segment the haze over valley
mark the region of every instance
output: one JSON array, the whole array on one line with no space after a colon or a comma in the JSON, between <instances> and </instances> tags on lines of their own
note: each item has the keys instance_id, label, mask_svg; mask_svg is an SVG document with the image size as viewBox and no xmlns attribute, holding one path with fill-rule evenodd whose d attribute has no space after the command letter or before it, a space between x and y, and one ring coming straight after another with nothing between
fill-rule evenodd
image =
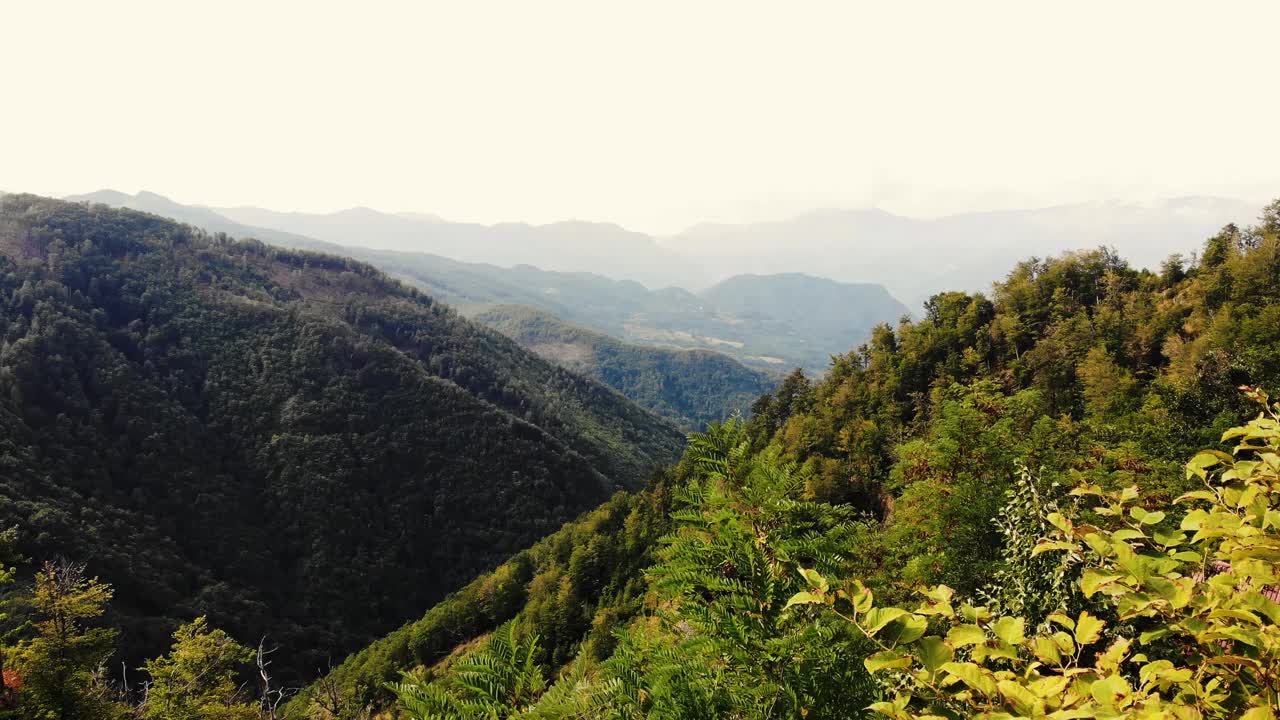
<instances>
[{"instance_id":1,"label":"haze over valley","mask_svg":"<svg viewBox=\"0 0 1280 720\"><path fill-rule=\"evenodd\" d=\"M672 237L653 238L608 224L570 222L539 226L511 223L489 226L450 222L434 216L384 213L361 207L328 215L180 204L155 193L100 191L67 199L140 209L235 237L251 237L281 245L334 252L363 259L434 294L471 315L498 305L526 305L639 345L719 351L763 370L784 371L796 366L820 373L831 356L863 343L876 323L894 323L906 314L920 315L925 299L946 288L982 292L1007 272L1007 257L1047 257L1070 251L1109 247L1139 267L1157 268L1172 255L1193 256L1203 238L1230 223L1247 225L1258 211L1251 203L1220 198L1188 197L1155 202L1095 203L1013 211L989 211L920 221L880 211L817 211L789 220L740 226L700 225Z\"/></svg>"}]
</instances>

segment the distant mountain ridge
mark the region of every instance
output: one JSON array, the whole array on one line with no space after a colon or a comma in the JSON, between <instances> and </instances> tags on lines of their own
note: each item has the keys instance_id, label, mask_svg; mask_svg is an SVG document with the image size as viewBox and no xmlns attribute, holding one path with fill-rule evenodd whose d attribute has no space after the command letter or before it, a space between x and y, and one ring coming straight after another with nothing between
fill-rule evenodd
<instances>
[{"instance_id":1,"label":"distant mountain ridge","mask_svg":"<svg viewBox=\"0 0 1280 720\"><path fill-rule=\"evenodd\" d=\"M1006 257L1051 256L1072 250L1111 246L1138 267L1156 268L1169 255L1197 251L1203 239L1230 222L1246 225L1256 217L1256 204L1224 198L1184 197L1149 203L1098 202L1030 209L975 212L930 219L914 219L879 210L819 210L784 220L742 225L707 224L659 240L663 246L692 262L728 274L803 272L850 282L877 282L918 311L922 302L940 290L986 291L1004 273Z\"/></svg>"},{"instance_id":2,"label":"distant mountain ridge","mask_svg":"<svg viewBox=\"0 0 1280 720\"><path fill-rule=\"evenodd\" d=\"M572 220L543 225L509 222L490 225L450 222L431 215L383 213L366 208L355 208L326 214L288 213L248 207L209 208L230 220L243 224L302 235L328 242L371 249L435 254L466 262L499 264L505 266L527 264L565 272L590 272L637 281L651 287L705 283L704 273L688 261L660 246L654 238L613 224Z\"/></svg>"},{"instance_id":3,"label":"distant mountain ridge","mask_svg":"<svg viewBox=\"0 0 1280 720\"><path fill-rule=\"evenodd\" d=\"M1231 222L1243 225L1254 220L1257 204L1228 198L1189 196L1150 202L1094 202L1011 210L979 211L925 219L910 218L879 209L821 209L782 220L745 224L701 224L670 236L649 236L610 224L573 221L546 225L457 223L422 213L390 214L359 207L330 214L286 213L254 208L206 208L235 223L365 249L422 252L468 262L509 266L524 264L559 272L595 272L614 278L635 280L654 290L674 285L698 291L735 275L797 272L850 283L880 283L917 313L926 298L942 290L985 291L1004 274L1007 257L1050 256L1070 250L1111 246L1137 266L1154 268L1170 254L1195 252L1203 238Z\"/></svg>"},{"instance_id":4,"label":"distant mountain ridge","mask_svg":"<svg viewBox=\"0 0 1280 720\"><path fill-rule=\"evenodd\" d=\"M818 373L825 369L831 356L863 343L876 323L896 321L909 310L879 285L842 283L800 274L731 278L697 294L675 286L652 291L633 281L609 279L595 274L552 272L525 265L508 268L462 263L430 255L371 253L348 247L348 251L432 293L473 316L497 305L524 305L546 311L566 321L606 333L629 343L682 350L701 349L724 353L750 366L775 373L799 366ZM827 315L832 302L843 311Z\"/></svg>"},{"instance_id":5,"label":"distant mountain ridge","mask_svg":"<svg viewBox=\"0 0 1280 720\"><path fill-rule=\"evenodd\" d=\"M505 267L486 263L471 263L432 254L370 249L353 243L362 237L363 221L402 229L421 226L420 222L359 208L339 213L350 226L340 232L352 242L339 244L288 231L254 226L228 218L208 208L178 204L153 193L126 194L106 191L67 199L83 202L98 202L151 212L236 237L254 237L275 244L350 256L361 259L446 301L467 314L476 314L496 305L524 305L552 313L563 320L603 332L630 343L683 350L700 349L719 351L755 368L776 372L798 366L821 373L831 357L865 341L875 323L896 321L909 310L878 285L841 283L816 277L760 277L722 282L698 294L675 286L652 290L636 280L613 279L597 273L549 271L523 263ZM332 216L300 215L254 210L239 214L244 221L298 216L301 220L291 226L304 231L318 216L333 233ZM739 290L770 297L769 304L732 296ZM827 314L831 302L842 309L840 313ZM776 283L788 288L786 292L766 287ZM389 237L386 230L374 236Z\"/></svg>"}]
</instances>

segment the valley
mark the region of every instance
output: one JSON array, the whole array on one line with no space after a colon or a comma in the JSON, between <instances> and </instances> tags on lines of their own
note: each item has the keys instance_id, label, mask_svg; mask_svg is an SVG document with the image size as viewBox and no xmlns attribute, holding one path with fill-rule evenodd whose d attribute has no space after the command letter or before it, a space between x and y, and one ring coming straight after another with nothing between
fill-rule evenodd
<instances>
[{"instance_id":1,"label":"valley","mask_svg":"<svg viewBox=\"0 0 1280 720\"><path fill-rule=\"evenodd\" d=\"M0 720L1277 720L1280 716L1280 175L1275 0L1210 3L846 2L373 2L58 2L5 3L0 172Z\"/></svg>"}]
</instances>

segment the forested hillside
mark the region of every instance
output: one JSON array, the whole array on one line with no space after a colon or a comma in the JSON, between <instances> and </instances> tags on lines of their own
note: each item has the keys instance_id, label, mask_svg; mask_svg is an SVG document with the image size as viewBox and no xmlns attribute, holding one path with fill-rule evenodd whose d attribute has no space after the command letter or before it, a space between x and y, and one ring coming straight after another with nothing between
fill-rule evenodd
<instances>
[{"instance_id":1,"label":"forested hillside","mask_svg":"<svg viewBox=\"0 0 1280 720\"><path fill-rule=\"evenodd\" d=\"M778 373L799 366L816 373L824 369L831 357L866 339L876 323L896 321L911 311L879 285L839 283L819 277L796 274L734 277L698 293L675 287L652 290L635 282L614 280L596 274L553 272L526 265L507 268L460 262L432 255L375 251L346 247L342 252L367 261L457 306L464 314L475 315L498 305L524 305L545 311L565 321L614 336L630 344L679 349L714 350L752 367Z\"/></svg>"},{"instance_id":2,"label":"forested hillside","mask_svg":"<svg viewBox=\"0 0 1280 720\"><path fill-rule=\"evenodd\" d=\"M568 324L547 313L523 306L497 306L476 315L475 319L513 338L523 346L562 366L593 377L616 389L639 404L689 430L699 429L709 423L747 412L757 398L774 389L778 380L774 376L748 368L724 354L702 350L675 350L626 344L606 335Z\"/></svg>"},{"instance_id":3,"label":"forested hillside","mask_svg":"<svg viewBox=\"0 0 1280 720\"><path fill-rule=\"evenodd\" d=\"M718 424L693 437L682 461L638 496L619 496L590 520L574 525L357 656L295 701L291 709L317 717L361 717L362 708L390 708L410 718L533 717L651 718L1046 717L1273 717L1276 687L1270 670L1280 658L1276 517L1280 501L1280 409L1254 388L1280 387L1280 202L1252 229L1223 228L1191 263L1173 258L1159 272L1137 271L1106 249L1022 262L989 294L936 294L920 321L879 327L866 345L835 359L827 376L815 384L797 372L756 404L751 421ZM1234 453L1197 453L1234 444Z\"/></svg>"},{"instance_id":4,"label":"forested hillside","mask_svg":"<svg viewBox=\"0 0 1280 720\"><path fill-rule=\"evenodd\" d=\"M679 431L600 384L554 365L359 262L215 236L147 214L10 194L0 201L0 524L17 527L19 551L36 562L65 555L116 589L106 622L122 630L115 664L135 668L140 658L167 646L178 623L200 615L248 643L265 636L283 648L273 667L284 681L306 677L427 608L449 592L623 489L638 489L654 468L676 459L683 440Z\"/></svg>"}]
</instances>

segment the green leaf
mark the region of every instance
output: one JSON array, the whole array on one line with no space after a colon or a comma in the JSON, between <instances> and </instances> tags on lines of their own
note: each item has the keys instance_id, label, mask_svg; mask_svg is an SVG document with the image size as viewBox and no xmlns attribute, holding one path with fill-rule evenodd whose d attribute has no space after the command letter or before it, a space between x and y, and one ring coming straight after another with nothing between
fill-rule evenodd
<instances>
[{"instance_id":1,"label":"green leaf","mask_svg":"<svg viewBox=\"0 0 1280 720\"><path fill-rule=\"evenodd\" d=\"M927 629L928 623L926 618L913 615L906 615L892 623L884 635L886 640L895 644L905 644L913 642L922 637Z\"/></svg>"},{"instance_id":2,"label":"green leaf","mask_svg":"<svg viewBox=\"0 0 1280 720\"><path fill-rule=\"evenodd\" d=\"M1200 530L1206 520L1210 517L1209 513L1202 509L1197 508L1187 513L1183 518L1180 524L1180 529L1186 531L1196 531Z\"/></svg>"},{"instance_id":3,"label":"green leaf","mask_svg":"<svg viewBox=\"0 0 1280 720\"><path fill-rule=\"evenodd\" d=\"M1105 627L1105 622L1092 615L1086 611L1082 611L1078 617L1075 624L1074 633L1076 643L1081 646L1090 644L1098 640L1101 636L1102 629Z\"/></svg>"},{"instance_id":4,"label":"green leaf","mask_svg":"<svg viewBox=\"0 0 1280 720\"><path fill-rule=\"evenodd\" d=\"M1056 623L1070 630L1074 630L1075 626L1075 621L1063 613L1059 612L1053 612L1046 619L1047 621Z\"/></svg>"},{"instance_id":5,"label":"green leaf","mask_svg":"<svg viewBox=\"0 0 1280 720\"><path fill-rule=\"evenodd\" d=\"M1129 694L1131 689L1123 677L1119 675L1112 675L1094 682L1090 687L1090 692L1096 701L1107 707L1115 707L1118 699Z\"/></svg>"},{"instance_id":6,"label":"green leaf","mask_svg":"<svg viewBox=\"0 0 1280 720\"><path fill-rule=\"evenodd\" d=\"M1139 643L1146 644L1154 640L1162 638L1170 634L1171 628L1167 626L1163 626L1151 631L1144 632L1139 635Z\"/></svg>"},{"instance_id":7,"label":"green leaf","mask_svg":"<svg viewBox=\"0 0 1280 720\"><path fill-rule=\"evenodd\" d=\"M1080 582L1080 587L1082 592L1086 598L1092 597L1099 589L1112 582L1123 577L1119 574L1092 569L1088 569L1082 572ZM1068 629L1074 629L1072 625Z\"/></svg>"},{"instance_id":8,"label":"green leaf","mask_svg":"<svg viewBox=\"0 0 1280 720\"><path fill-rule=\"evenodd\" d=\"M822 604L826 602L823 596L805 591L801 591L792 596L784 606L784 610L796 605L813 604Z\"/></svg>"},{"instance_id":9,"label":"green leaf","mask_svg":"<svg viewBox=\"0 0 1280 720\"><path fill-rule=\"evenodd\" d=\"M1280 528L1280 511L1272 509L1265 510L1263 527L1264 529L1271 528Z\"/></svg>"},{"instance_id":10,"label":"green leaf","mask_svg":"<svg viewBox=\"0 0 1280 720\"><path fill-rule=\"evenodd\" d=\"M900 618L909 614L906 610L893 607L881 607L872 609L866 613L864 629L868 634L873 635L877 633L890 623Z\"/></svg>"},{"instance_id":11,"label":"green leaf","mask_svg":"<svg viewBox=\"0 0 1280 720\"><path fill-rule=\"evenodd\" d=\"M854 585L854 589L850 596L850 601L853 606L855 613L861 614L866 613L872 609L873 603L873 593L860 582L855 581Z\"/></svg>"},{"instance_id":12,"label":"green leaf","mask_svg":"<svg viewBox=\"0 0 1280 720\"><path fill-rule=\"evenodd\" d=\"M998 692L1011 703L1020 715L1029 717L1037 715L1037 706L1040 705L1039 714L1043 715L1043 706L1038 699L1030 690L1011 680L1002 680L997 683Z\"/></svg>"},{"instance_id":13,"label":"green leaf","mask_svg":"<svg viewBox=\"0 0 1280 720\"><path fill-rule=\"evenodd\" d=\"M962 624L952 627L948 634L946 639L947 643L955 647L965 647L965 646L985 643L987 639L985 632L979 626L975 625Z\"/></svg>"},{"instance_id":14,"label":"green leaf","mask_svg":"<svg viewBox=\"0 0 1280 720\"><path fill-rule=\"evenodd\" d=\"M1055 642L1049 638L1045 637L1035 637L1031 642L1032 649L1038 660L1049 665L1061 665L1062 657Z\"/></svg>"},{"instance_id":15,"label":"green leaf","mask_svg":"<svg viewBox=\"0 0 1280 720\"><path fill-rule=\"evenodd\" d=\"M1222 461L1213 451L1201 451L1185 464L1186 474L1188 478L1195 476L1203 479L1207 477L1207 469L1220 465Z\"/></svg>"},{"instance_id":16,"label":"green leaf","mask_svg":"<svg viewBox=\"0 0 1280 720\"><path fill-rule=\"evenodd\" d=\"M809 585L812 588L818 589L823 594L829 590L829 583L824 577L813 569L801 568L799 572Z\"/></svg>"},{"instance_id":17,"label":"green leaf","mask_svg":"<svg viewBox=\"0 0 1280 720\"><path fill-rule=\"evenodd\" d=\"M1069 535L1071 534L1072 528L1072 524L1070 520L1064 517L1061 513L1055 512L1051 512L1045 518L1056 528Z\"/></svg>"},{"instance_id":18,"label":"green leaf","mask_svg":"<svg viewBox=\"0 0 1280 720\"><path fill-rule=\"evenodd\" d=\"M949 662L942 667L943 671L957 678L973 690L988 696L994 696L997 692L997 686L993 675L972 663Z\"/></svg>"},{"instance_id":19,"label":"green leaf","mask_svg":"<svg viewBox=\"0 0 1280 720\"><path fill-rule=\"evenodd\" d=\"M1214 492L1207 490L1199 490L1185 493L1176 498L1174 502L1179 503L1188 502L1192 500L1202 500L1212 502L1219 500Z\"/></svg>"},{"instance_id":20,"label":"green leaf","mask_svg":"<svg viewBox=\"0 0 1280 720\"><path fill-rule=\"evenodd\" d=\"M864 660L864 664L868 672L874 673L887 669L904 669L911 666L911 658L894 650L886 650L874 654L868 657Z\"/></svg>"},{"instance_id":21,"label":"green leaf","mask_svg":"<svg viewBox=\"0 0 1280 720\"><path fill-rule=\"evenodd\" d=\"M954 595L954 590L946 585L939 585L923 592L924 596L937 603L950 603Z\"/></svg>"},{"instance_id":22,"label":"green leaf","mask_svg":"<svg viewBox=\"0 0 1280 720\"><path fill-rule=\"evenodd\" d=\"M1165 548L1175 547L1182 544L1187 539L1183 532L1176 530L1170 531L1156 530L1153 534L1153 539L1156 543Z\"/></svg>"},{"instance_id":23,"label":"green leaf","mask_svg":"<svg viewBox=\"0 0 1280 720\"><path fill-rule=\"evenodd\" d=\"M899 709L895 707L893 703L881 701L873 703L867 707L867 709L889 718L898 718L905 716Z\"/></svg>"},{"instance_id":24,"label":"green leaf","mask_svg":"<svg viewBox=\"0 0 1280 720\"><path fill-rule=\"evenodd\" d=\"M1075 550L1077 547L1075 543L1063 541L1041 541L1034 546L1031 554L1033 558L1044 552L1066 550Z\"/></svg>"},{"instance_id":25,"label":"green leaf","mask_svg":"<svg viewBox=\"0 0 1280 720\"><path fill-rule=\"evenodd\" d=\"M1006 643L1013 645L1020 645L1025 638L1025 626L1023 618L1011 617L1001 617L992 624L991 628L995 635Z\"/></svg>"},{"instance_id":26,"label":"green leaf","mask_svg":"<svg viewBox=\"0 0 1280 720\"><path fill-rule=\"evenodd\" d=\"M917 644L915 654L921 663L931 676L937 672L943 665L953 659L954 651L942 638L935 636L923 637Z\"/></svg>"},{"instance_id":27,"label":"green leaf","mask_svg":"<svg viewBox=\"0 0 1280 720\"><path fill-rule=\"evenodd\" d=\"M1051 638L1058 648L1059 652L1065 656L1072 656L1076 651L1076 645L1070 634L1060 631L1053 634Z\"/></svg>"}]
</instances>

